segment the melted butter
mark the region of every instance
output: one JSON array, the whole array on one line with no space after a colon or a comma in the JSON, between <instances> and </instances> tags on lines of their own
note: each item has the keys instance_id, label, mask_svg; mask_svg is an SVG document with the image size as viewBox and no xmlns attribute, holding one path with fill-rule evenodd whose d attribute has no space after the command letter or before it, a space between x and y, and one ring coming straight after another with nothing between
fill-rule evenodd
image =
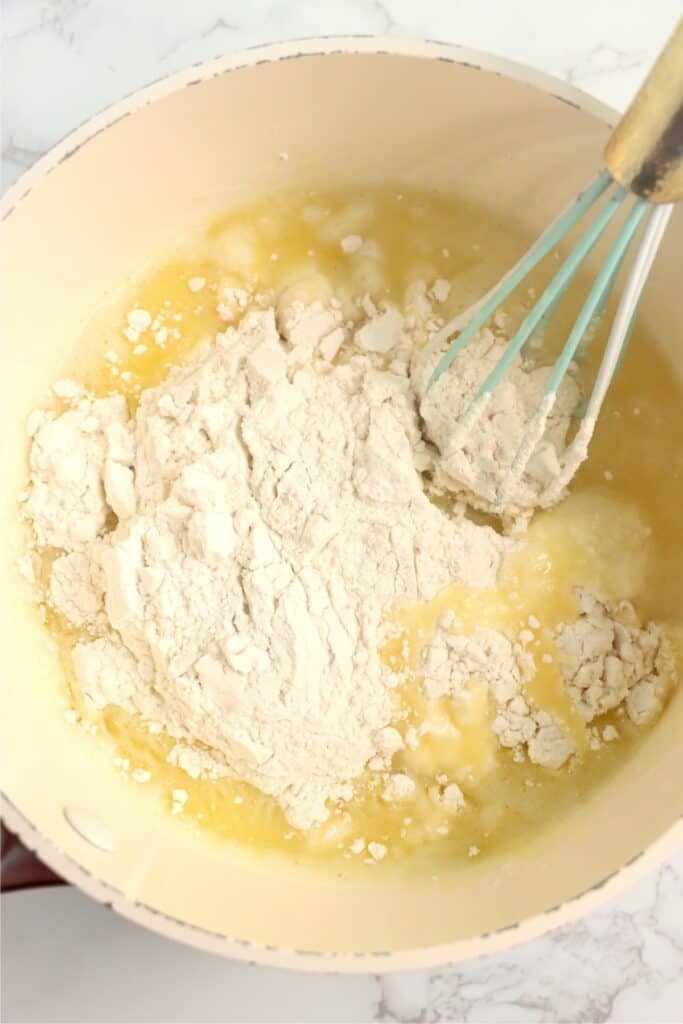
<instances>
[{"instance_id":1,"label":"melted butter","mask_svg":"<svg viewBox=\"0 0 683 1024\"><path fill-rule=\"evenodd\" d=\"M329 821L306 834L290 829L275 801L247 785L227 780L194 780L165 762L171 740L148 733L138 722L116 708L108 708L101 720L122 770L146 769L152 776L147 784L172 811L174 788L189 794L178 817L227 841L289 853L344 870L367 859L364 853L349 859L348 846L357 837L387 844L392 860L411 853L411 864L429 869L478 849L482 854L514 846L591 790L629 755L640 733L617 712L600 720L616 724L622 739L594 751L587 749L586 729L567 700L551 632L562 622L577 617L574 587L580 584L614 599L631 598L644 618L676 621L683 607L683 560L678 511L683 473L683 427L680 385L657 348L637 326L623 367L609 395L588 460L572 486L572 496L556 509L537 515L519 547L507 557L498 586L488 591L454 585L424 606L396 609L391 617L402 633L381 654L414 674L400 689L398 728L404 733L428 718L430 728L414 747L397 752L392 767L416 779L416 797L403 804L388 804L381 799L381 783L370 774L358 782L356 795L343 810L333 809ZM424 193L397 194L389 188L370 192L276 196L263 203L227 214L210 227L201 241L186 245L176 256L93 317L82 339L76 373L97 393L123 389L134 407L139 390L157 383L201 342L225 327L215 310L221 282L267 289L306 288L316 274L324 274L352 317L351 297L364 292L399 303L412 280L446 278L454 287L442 313L449 317L465 308L514 262L529 241L511 224L501 225L484 210L461 201ZM550 771L515 761L494 739L485 680L475 681L468 703L443 700L428 709L419 686L418 653L442 613L452 610L468 633L483 625L515 634L528 628L539 671L527 685L527 697L559 718L584 756L570 770ZM127 311L136 306L149 311L156 325L137 339L146 348L137 354L124 335ZM458 782L467 797L466 808L454 816L438 801L439 777ZM345 255L338 241L350 233L375 243L369 254ZM564 338L574 310L560 307L553 322L555 341ZM554 268L549 260L526 283L539 292ZM514 321L527 311L529 297L507 307ZM206 279L199 292L187 287L193 276ZM66 650L75 638L61 630ZM167 329L163 344L157 342L159 326ZM112 364L102 358L113 351L118 361Z\"/></svg>"},{"instance_id":2,"label":"melted butter","mask_svg":"<svg viewBox=\"0 0 683 1024\"><path fill-rule=\"evenodd\" d=\"M399 609L391 618L402 633L387 652L391 665L402 662L419 675L419 651L445 612L454 612L460 629L467 635L482 627L498 630L517 640L521 634L532 635L525 647L533 655L536 667L534 677L525 684L526 695L537 708L544 709L558 719L578 751L585 753L589 745L586 725L574 709L563 684L562 665L566 658L553 642L553 635L561 624L578 618L577 586L616 600L637 595L644 579L649 535L633 506L592 491L571 495L564 503L536 517L518 547L505 558L497 587L479 589L455 583L430 602ZM478 721L474 726L456 722L466 743L472 731L476 737L473 745L485 749ZM419 714L431 716L425 701L420 701ZM408 644L406 655L400 649L404 642Z\"/></svg>"}]
</instances>

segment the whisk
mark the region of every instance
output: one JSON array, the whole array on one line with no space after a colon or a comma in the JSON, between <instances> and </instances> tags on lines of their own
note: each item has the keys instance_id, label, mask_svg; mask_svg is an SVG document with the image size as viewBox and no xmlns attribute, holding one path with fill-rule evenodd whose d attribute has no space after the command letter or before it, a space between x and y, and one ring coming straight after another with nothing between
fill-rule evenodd
<instances>
[{"instance_id":1,"label":"whisk","mask_svg":"<svg viewBox=\"0 0 683 1024\"><path fill-rule=\"evenodd\" d=\"M524 320L492 371L480 385L459 423L458 436L463 437L476 425L501 379L534 332L542 331L582 263L626 201L634 198L616 237L578 315L561 352L549 374L542 399L527 428L497 495L499 505L521 479L532 455L544 433L562 381L584 337L602 313L639 226L645 223L590 395L580 408L581 422L572 441L565 451L560 471L545 496L548 504L558 497L586 455L602 403L628 343L639 300L675 202L683 198L683 25L681 21L625 115L614 129L604 152L605 169L600 172L534 243L514 267L474 306L445 325L430 342L429 351L435 351L459 331L436 365L427 384L429 389L451 365L457 356L514 289L604 195L606 201Z\"/></svg>"}]
</instances>

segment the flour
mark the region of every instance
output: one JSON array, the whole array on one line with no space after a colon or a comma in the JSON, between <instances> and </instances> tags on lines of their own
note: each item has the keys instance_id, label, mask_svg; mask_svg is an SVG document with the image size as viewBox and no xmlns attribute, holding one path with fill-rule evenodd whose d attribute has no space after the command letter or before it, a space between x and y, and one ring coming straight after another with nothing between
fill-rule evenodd
<instances>
[{"instance_id":1,"label":"flour","mask_svg":"<svg viewBox=\"0 0 683 1024\"><path fill-rule=\"evenodd\" d=\"M454 579L477 587L494 584L507 542L490 529L446 516L425 495L420 471L432 459L421 435L410 379L375 366L378 348L383 356L406 347L406 329L397 311L378 311L380 344L365 355L358 344L342 364L329 364L347 334L338 309L315 301L306 307L293 297L277 308L252 309L158 387L143 391L135 418L129 421L123 399L74 398L74 407L33 422L32 481L27 506L39 542L61 550L49 584L51 601L67 620L96 634L73 647L73 668L84 702L97 710L114 703L177 739L169 759L194 776L239 778L276 797L292 826L305 829L327 818L331 804L351 797L354 779L370 764L384 774L404 740L390 724L395 715L394 676L379 660L383 620L395 604L429 600ZM407 799L414 780L395 772L384 788L392 798ZM360 326L361 340L373 329Z\"/></svg>"},{"instance_id":2,"label":"flour","mask_svg":"<svg viewBox=\"0 0 683 1024\"><path fill-rule=\"evenodd\" d=\"M444 279L437 279L429 290L430 297L435 301L441 303L445 302L449 297L451 290L451 284Z\"/></svg>"},{"instance_id":3,"label":"flour","mask_svg":"<svg viewBox=\"0 0 683 1024\"><path fill-rule=\"evenodd\" d=\"M341 239L340 245L343 251L347 254L352 254L357 252L363 247L363 240L361 236L357 235L349 235Z\"/></svg>"},{"instance_id":4,"label":"flour","mask_svg":"<svg viewBox=\"0 0 683 1024\"><path fill-rule=\"evenodd\" d=\"M98 569L85 552L75 550L57 557L52 564L48 585L48 593L51 604L60 611L70 623L78 628L92 629L105 624L104 615L103 596Z\"/></svg>"},{"instance_id":5,"label":"flour","mask_svg":"<svg viewBox=\"0 0 683 1024\"><path fill-rule=\"evenodd\" d=\"M400 330L402 325L402 317L396 308L389 308L385 312L370 319L357 331L356 340L362 349L369 352L386 353L395 346L397 334Z\"/></svg>"},{"instance_id":6,"label":"flour","mask_svg":"<svg viewBox=\"0 0 683 1024\"><path fill-rule=\"evenodd\" d=\"M152 324L152 316L146 309L135 308L128 313L127 318L127 326L124 328L123 333L127 340L135 344L143 333L149 329Z\"/></svg>"},{"instance_id":7,"label":"flour","mask_svg":"<svg viewBox=\"0 0 683 1024\"><path fill-rule=\"evenodd\" d=\"M649 723L663 709L663 701L676 680L673 650L662 628L651 622L642 628L632 605L625 601L614 606L580 590L577 594L580 617L559 627L553 641L564 656L562 669L567 695L585 723L621 706L638 727ZM491 727L502 746L528 756L529 760L546 768L560 768L576 750L559 721L542 708L535 708L523 688L536 672L534 657L522 643L516 642L502 632L481 626L470 634L460 633L454 616L448 615L440 622L431 640L421 650L421 667L424 694L433 702L446 695L458 703L469 700L472 685L485 680L490 698L497 712ZM610 723L594 736L594 748L618 738L618 733Z\"/></svg>"},{"instance_id":8,"label":"flour","mask_svg":"<svg viewBox=\"0 0 683 1024\"><path fill-rule=\"evenodd\" d=\"M391 775L382 793L382 799L388 802L401 802L409 800L415 796L416 789L416 785L413 779L402 773L396 773Z\"/></svg>"},{"instance_id":9,"label":"flour","mask_svg":"<svg viewBox=\"0 0 683 1024\"><path fill-rule=\"evenodd\" d=\"M558 722L544 710L533 708L524 694L524 684L534 675L534 659L521 644L513 642L504 632L481 626L471 634L460 633L452 616L447 616L438 626L432 639L422 648L421 661L424 692L431 702L447 695L457 703L468 702L472 685L482 681L486 682L490 699L496 711L492 729L502 747L526 752L531 761L548 768L560 768L574 751L573 745L563 732Z\"/></svg>"},{"instance_id":10,"label":"flour","mask_svg":"<svg viewBox=\"0 0 683 1024\"><path fill-rule=\"evenodd\" d=\"M462 809L465 805L465 798L463 793L459 786L455 783L451 783L446 785L441 796L441 801L444 807L451 811L456 812Z\"/></svg>"},{"instance_id":11,"label":"flour","mask_svg":"<svg viewBox=\"0 0 683 1024\"><path fill-rule=\"evenodd\" d=\"M505 351L509 341L485 328L480 331L457 357L451 367L427 391L427 382L443 350L418 352L413 361L413 377L417 391L422 397L420 409L428 436L439 449L436 482L476 508L501 515L508 525L523 525L536 508L549 506L564 497L564 488L553 487L562 469L571 415L580 401L580 392L574 367L570 367L552 407L544 410L541 400L550 369L530 365L517 356L492 392L472 404L476 393ZM513 467L529 428L529 451L531 456L521 477L517 480Z\"/></svg>"},{"instance_id":12,"label":"flour","mask_svg":"<svg viewBox=\"0 0 683 1024\"><path fill-rule=\"evenodd\" d=\"M221 283L219 294L219 300L216 307L219 317L226 322L231 322L237 319L246 309L252 298L250 290L244 286L244 282L236 278L226 278Z\"/></svg>"},{"instance_id":13,"label":"flour","mask_svg":"<svg viewBox=\"0 0 683 1024\"><path fill-rule=\"evenodd\" d=\"M661 628L652 622L642 627L631 603L624 600L617 605L604 602L582 591L577 595L581 614L575 622L563 626L556 639L557 646L572 659L573 664L563 666L567 690L578 712L586 723L623 704L630 719L637 725L646 725L662 710L663 701L674 680L674 661L671 645ZM607 742L616 737L608 726L603 737Z\"/></svg>"},{"instance_id":14,"label":"flour","mask_svg":"<svg viewBox=\"0 0 683 1024\"><path fill-rule=\"evenodd\" d=\"M32 485L25 509L27 516L32 520L39 544L65 550L84 550L103 531L112 502L118 501L119 495L111 472L113 466L124 466L133 453L129 443L127 406L123 396L94 399L77 392L68 391L75 406L61 415L38 412L29 419L28 430L33 439L30 456L30 465ZM110 493L106 494L105 473L109 476Z\"/></svg>"}]
</instances>

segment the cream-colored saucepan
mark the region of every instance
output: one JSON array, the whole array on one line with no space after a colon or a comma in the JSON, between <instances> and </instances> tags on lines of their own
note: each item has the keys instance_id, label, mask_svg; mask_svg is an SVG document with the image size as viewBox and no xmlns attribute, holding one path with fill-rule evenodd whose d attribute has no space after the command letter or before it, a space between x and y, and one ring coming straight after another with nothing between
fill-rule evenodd
<instances>
[{"instance_id":1,"label":"cream-colored saucepan","mask_svg":"<svg viewBox=\"0 0 683 1024\"><path fill-rule=\"evenodd\" d=\"M392 40L341 38L271 46L203 63L146 88L89 121L51 151L12 188L3 203L2 496L3 697L1 722L3 811L6 823L60 875L137 922L203 949L260 962L314 970L383 971L430 965L490 952L543 933L595 908L662 860L683 838L683 691L623 769L521 853L463 865L434 881L427 873L343 882L231 852L165 814L112 771L109 757L65 721L58 683L59 667L34 610L25 602L13 568L21 543L15 502L26 472L25 417L68 363L80 323L129 275L166 254L176 238L232 204L286 185L336 186L374 182L433 187L470 197L537 234L597 168L616 113L564 83L498 58L452 46ZM683 374L680 325L683 218L674 216L646 290L641 313Z\"/></svg>"}]
</instances>

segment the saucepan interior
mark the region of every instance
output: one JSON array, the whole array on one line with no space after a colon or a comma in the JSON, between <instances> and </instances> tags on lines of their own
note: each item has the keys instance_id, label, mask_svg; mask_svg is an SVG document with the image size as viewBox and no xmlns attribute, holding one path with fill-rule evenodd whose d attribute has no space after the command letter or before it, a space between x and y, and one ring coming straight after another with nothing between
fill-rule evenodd
<instances>
[{"instance_id":1,"label":"saucepan interior","mask_svg":"<svg viewBox=\"0 0 683 1024\"><path fill-rule=\"evenodd\" d=\"M489 57L445 46L358 40L331 40L255 51L201 66L150 88L99 116L45 158L6 198L3 230L4 268L2 585L5 623L2 739L7 820L55 869L100 899L153 928L216 952L302 967L361 970L416 966L484 952L537 933L596 904L680 839L683 697L680 693L629 762L585 801L515 854L459 866L438 879L406 869L399 875L347 882L238 852L184 827L112 773L107 755L65 723L57 683L61 669L34 608L24 601L13 567L22 542L14 504L25 473L25 416L68 363L83 320L123 281L160 257L186 232L244 200L288 186L330 187L387 182L460 194L537 233L598 168L611 114L605 108L547 78ZM647 290L641 314L679 369L683 356L675 346L683 240L683 220L674 217ZM77 807L101 822L106 838L99 846L85 840L66 822L64 807Z\"/></svg>"}]
</instances>

